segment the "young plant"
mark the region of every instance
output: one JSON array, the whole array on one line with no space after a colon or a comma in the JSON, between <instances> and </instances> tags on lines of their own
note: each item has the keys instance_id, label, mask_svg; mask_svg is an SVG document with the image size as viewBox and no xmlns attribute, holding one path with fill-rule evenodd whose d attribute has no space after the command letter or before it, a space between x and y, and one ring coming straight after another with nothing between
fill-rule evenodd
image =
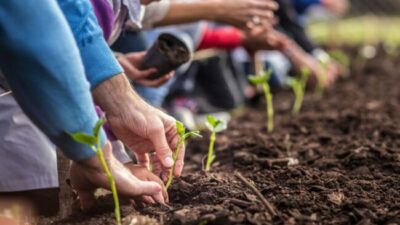
<instances>
[{"instance_id":1,"label":"young plant","mask_svg":"<svg viewBox=\"0 0 400 225\"><path fill-rule=\"evenodd\" d=\"M325 90L325 86L327 81L328 71L328 63L325 63L321 62L321 65L322 63L324 73L322 74L317 75L317 83L315 88L315 92L316 96L320 97L324 97L323 96Z\"/></svg>"},{"instance_id":2,"label":"young plant","mask_svg":"<svg viewBox=\"0 0 400 225\"><path fill-rule=\"evenodd\" d=\"M182 122L176 121L176 126L179 137L177 145L175 151L173 155L173 159L174 163L173 162L173 167L170 172L168 178L167 182L165 186L166 190L168 189L172 182L174 177L173 175L173 171L175 170L176 161L179 154L180 150L182 146L189 137L202 137L199 131L196 131L186 132L186 129Z\"/></svg>"},{"instance_id":3,"label":"young plant","mask_svg":"<svg viewBox=\"0 0 400 225\"><path fill-rule=\"evenodd\" d=\"M211 165L214 161L216 156L215 157L214 150L214 145L216 138L216 133L222 132L222 131L226 130L227 126L223 121L215 119L215 117L211 115L210 114L207 118L206 126L211 132L209 148L208 152L206 165L204 170L207 171L209 171L211 167Z\"/></svg>"},{"instance_id":4,"label":"young plant","mask_svg":"<svg viewBox=\"0 0 400 225\"><path fill-rule=\"evenodd\" d=\"M288 85L291 86L295 96L295 101L292 110L292 114L297 115L298 115L301 109L307 84L308 79L310 75L310 71L308 68L305 67L301 68L301 77L291 78L288 81Z\"/></svg>"},{"instance_id":5,"label":"young plant","mask_svg":"<svg viewBox=\"0 0 400 225\"><path fill-rule=\"evenodd\" d=\"M268 82L272 74L272 70L270 69L266 71L265 71L260 75L250 75L248 78L249 82L253 84L254 85L261 85L264 93L267 109L266 107L267 117L267 122L266 124L267 130L270 134L273 130L274 126L274 113L272 97L273 98Z\"/></svg>"},{"instance_id":6,"label":"young plant","mask_svg":"<svg viewBox=\"0 0 400 225\"><path fill-rule=\"evenodd\" d=\"M77 142L90 146L92 150L96 153L106 174L111 187L115 208L115 213L116 221L117 225L121 225L121 220L120 207L119 200L116 187L115 180L105 160L101 146L100 139L100 131L103 126L106 122L105 118L101 118L96 124L92 130L92 134L88 134L79 132L70 135Z\"/></svg>"}]
</instances>

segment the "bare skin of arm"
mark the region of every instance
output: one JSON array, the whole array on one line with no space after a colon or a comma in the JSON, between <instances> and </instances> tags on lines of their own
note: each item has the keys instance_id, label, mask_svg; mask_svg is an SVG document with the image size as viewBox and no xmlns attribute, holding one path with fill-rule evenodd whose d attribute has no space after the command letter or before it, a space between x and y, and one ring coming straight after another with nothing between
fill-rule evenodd
<instances>
[{"instance_id":1,"label":"bare skin of arm","mask_svg":"<svg viewBox=\"0 0 400 225\"><path fill-rule=\"evenodd\" d=\"M270 21L273 17L273 11L277 9L278 5L274 1L268 0L232 0L228 1L224 0L197 0L189 2L173 1L172 0L170 8L165 18L156 24L156 26L162 26L174 24L179 24L193 22L201 20L210 20L229 24L241 28L246 26L254 17L258 17L262 21Z\"/></svg>"}]
</instances>

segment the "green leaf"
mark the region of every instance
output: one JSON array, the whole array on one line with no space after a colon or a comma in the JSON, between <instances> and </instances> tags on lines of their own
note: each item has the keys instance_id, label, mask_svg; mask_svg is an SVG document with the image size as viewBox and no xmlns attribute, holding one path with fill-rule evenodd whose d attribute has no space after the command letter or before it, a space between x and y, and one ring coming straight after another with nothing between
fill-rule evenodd
<instances>
[{"instance_id":1,"label":"green leaf","mask_svg":"<svg viewBox=\"0 0 400 225\"><path fill-rule=\"evenodd\" d=\"M104 125L106 123L106 119L104 118L100 118L95 125L95 127L93 129L93 133L94 137L98 137L97 138L99 137L100 130Z\"/></svg>"},{"instance_id":2,"label":"green leaf","mask_svg":"<svg viewBox=\"0 0 400 225\"><path fill-rule=\"evenodd\" d=\"M182 137L185 133L186 129L182 122L178 121L176 121L176 125L177 131L179 135L180 136Z\"/></svg>"},{"instance_id":3,"label":"green leaf","mask_svg":"<svg viewBox=\"0 0 400 225\"><path fill-rule=\"evenodd\" d=\"M227 129L227 124L224 122L220 120L219 119L216 123L216 126L214 128L216 133L222 132L223 131Z\"/></svg>"},{"instance_id":4,"label":"green leaf","mask_svg":"<svg viewBox=\"0 0 400 225\"><path fill-rule=\"evenodd\" d=\"M225 123L222 121L218 119L217 121L213 115L209 115L207 118L206 124L205 122L207 128L212 132L220 132L224 130L226 130L227 127Z\"/></svg>"},{"instance_id":5,"label":"green leaf","mask_svg":"<svg viewBox=\"0 0 400 225\"><path fill-rule=\"evenodd\" d=\"M288 85L294 88L295 87L299 84L299 83L298 79L291 77L289 78L288 78L286 82L287 84Z\"/></svg>"},{"instance_id":6,"label":"green leaf","mask_svg":"<svg viewBox=\"0 0 400 225\"><path fill-rule=\"evenodd\" d=\"M212 115L208 115L207 118L208 123L210 123L210 125L214 126L214 125L216 121L214 116Z\"/></svg>"},{"instance_id":7,"label":"green leaf","mask_svg":"<svg viewBox=\"0 0 400 225\"><path fill-rule=\"evenodd\" d=\"M192 132L185 133L182 137L183 140L186 140L190 137L197 137L202 138L202 134L201 136L199 131L190 131Z\"/></svg>"},{"instance_id":8,"label":"green leaf","mask_svg":"<svg viewBox=\"0 0 400 225\"><path fill-rule=\"evenodd\" d=\"M79 133L70 134L70 135L76 142L90 146L95 146L97 143L97 137L92 136L84 133L78 132Z\"/></svg>"},{"instance_id":9,"label":"green leaf","mask_svg":"<svg viewBox=\"0 0 400 225\"><path fill-rule=\"evenodd\" d=\"M310 69L306 67L301 67L301 73L302 77L309 77L311 72L310 73Z\"/></svg>"},{"instance_id":10,"label":"green leaf","mask_svg":"<svg viewBox=\"0 0 400 225\"><path fill-rule=\"evenodd\" d=\"M270 78L272 74L272 70L270 69L266 71L265 71L260 75L250 75L248 78L249 82L255 85L259 84L263 84L267 82Z\"/></svg>"},{"instance_id":11,"label":"green leaf","mask_svg":"<svg viewBox=\"0 0 400 225\"><path fill-rule=\"evenodd\" d=\"M208 129L212 132L214 131L215 124L216 120L215 122L215 117L212 115L208 115L207 120L205 124Z\"/></svg>"}]
</instances>

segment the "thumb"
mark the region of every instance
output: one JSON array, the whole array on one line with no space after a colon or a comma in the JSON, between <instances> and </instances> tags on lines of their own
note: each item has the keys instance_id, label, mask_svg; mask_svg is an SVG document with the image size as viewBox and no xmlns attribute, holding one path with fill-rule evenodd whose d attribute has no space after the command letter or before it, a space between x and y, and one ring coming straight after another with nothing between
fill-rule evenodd
<instances>
[{"instance_id":1,"label":"thumb","mask_svg":"<svg viewBox=\"0 0 400 225\"><path fill-rule=\"evenodd\" d=\"M150 136L151 142L152 142L157 155L162 164L165 168L170 168L172 167L174 162L172 156L172 152L167 141L165 129L162 123L160 123L160 126L155 126L157 127L152 131ZM156 125L156 123L152 124Z\"/></svg>"},{"instance_id":2,"label":"thumb","mask_svg":"<svg viewBox=\"0 0 400 225\"><path fill-rule=\"evenodd\" d=\"M162 190L162 188L157 182L151 181L145 181L139 180L136 182L137 188L136 190L139 191L134 195L143 195L154 196L160 194Z\"/></svg>"}]
</instances>

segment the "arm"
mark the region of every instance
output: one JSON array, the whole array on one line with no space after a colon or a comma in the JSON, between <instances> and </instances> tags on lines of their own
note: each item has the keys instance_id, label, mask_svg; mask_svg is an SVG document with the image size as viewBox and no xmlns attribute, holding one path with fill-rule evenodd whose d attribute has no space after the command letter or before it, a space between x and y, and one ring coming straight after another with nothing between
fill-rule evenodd
<instances>
[{"instance_id":1,"label":"arm","mask_svg":"<svg viewBox=\"0 0 400 225\"><path fill-rule=\"evenodd\" d=\"M161 26L194 22L201 20L210 20L225 23L239 27L246 27L247 23L252 20L253 16L257 16L262 20L270 20L273 16L272 11L277 9L278 7L275 2L268 0L232 0L228 1L224 0L171 0L169 8L164 18L160 21L155 23L156 26ZM152 4L158 4L157 2Z\"/></svg>"},{"instance_id":2,"label":"arm","mask_svg":"<svg viewBox=\"0 0 400 225\"><path fill-rule=\"evenodd\" d=\"M97 118L90 94L89 87L84 75L84 70L73 37L61 12L55 1L47 0L28 0L24 1L0 1L0 65L20 105L25 112L68 157L74 160L87 159L95 154L92 150L72 140L68 134L79 131L89 133L96 122ZM102 136L104 141L104 133Z\"/></svg>"},{"instance_id":3,"label":"arm","mask_svg":"<svg viewBox=\"0 0 400 225\"><path fill-rule=\"evenodd\" d=\"M91 4L89 0L57 0L61 9L62 10L73 33L79 49L87 78L90 83L92 90L101 83L122 72L122 69L115 58L107 44L103 36L103 33L98 23Z\"/></svg>"}]
</instances>

